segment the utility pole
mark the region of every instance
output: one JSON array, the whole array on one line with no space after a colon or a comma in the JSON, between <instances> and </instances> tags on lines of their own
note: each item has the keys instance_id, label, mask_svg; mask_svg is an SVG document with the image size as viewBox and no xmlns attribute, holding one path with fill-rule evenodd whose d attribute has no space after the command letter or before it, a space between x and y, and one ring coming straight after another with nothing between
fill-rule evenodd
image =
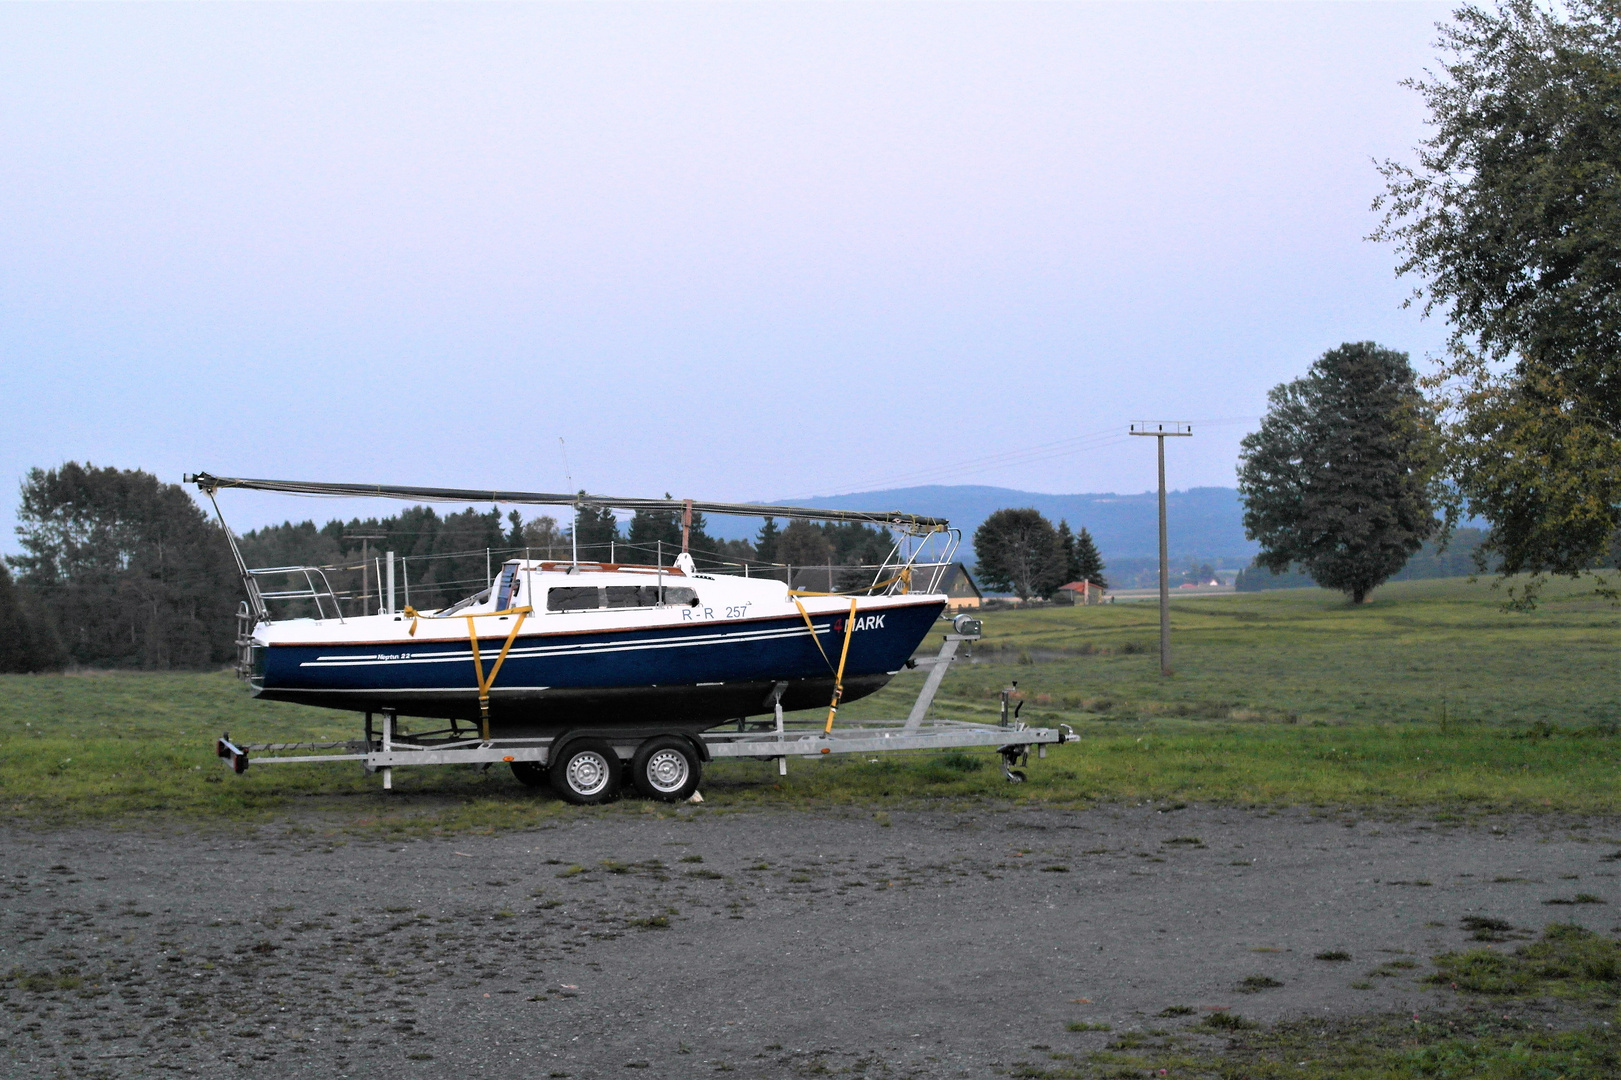
<instances>
[{"instance_id":1,"label":"utility pole","mask_svg":"<svg viewBox=\"0 0 1621 1080\"><path fill-rule=\"evenodd\" d=\"M1174 422L1155 423L1133 423L1130 428L1131 436L1156 437L1158 446L1159 573L1160 641L1161 675L1168 678L1173 674L1170 652L1167 511L1165 468L1165 437L1192 437L1191 424Z\"/></svg>"},{"instance_id":2,"label":"utility pole","mask_svg":"<svg viewBox=\"0 0 1621 1080\"><path fill-rule=\"evenodd\" d=\"M386 539L386 535L373 533L345 533L343 538L352 540L357 539L361 540L363 545L362 560L361 615L369 615L369 575L370 571L369 548L369 541Z\"/></svg>"}]
</instances>

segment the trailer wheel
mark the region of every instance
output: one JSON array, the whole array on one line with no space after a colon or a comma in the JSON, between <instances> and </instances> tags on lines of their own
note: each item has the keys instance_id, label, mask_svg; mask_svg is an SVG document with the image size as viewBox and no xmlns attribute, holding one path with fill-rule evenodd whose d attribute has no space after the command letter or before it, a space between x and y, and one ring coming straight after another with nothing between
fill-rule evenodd
<instances>
[{"instance_id":1,"label":"trailer wheel","mask_svg":"<svg viewBox=\"0 0 1621 1080\"><path fill-rule=\"evenodd\" d=\"M688 798L697 787L701 777L701 763L689 741L675 736L660 736L649 740L638 748L632 762L632 780L636 788L649 799L672 802Z\"/></svg>"},{"instance_id":2,"label":"trailer wheel","mask_svg":"<svg viewBox=\"0 0 1621 1080\"><path fill-rule=\"evenodd\" d=\"M530 761L514 761L509 764L514 777L522 784L528 787L535 788L544 787L548 779L546 768L541 763Z\"/></svg>"},{"instance_id":3,"label":"trailer wheel","mask_svg":"<svg viewBox=\"0 0 1621 1080\"><path fill-rule=\"evenodd\" d=\"M593 739L584 739L573 743L550 766L549 775L552 788L563 800L579 805L599 804L610 801L620 793L621 769L617 753L605 742Z\"/></svg>"}]
</instances>

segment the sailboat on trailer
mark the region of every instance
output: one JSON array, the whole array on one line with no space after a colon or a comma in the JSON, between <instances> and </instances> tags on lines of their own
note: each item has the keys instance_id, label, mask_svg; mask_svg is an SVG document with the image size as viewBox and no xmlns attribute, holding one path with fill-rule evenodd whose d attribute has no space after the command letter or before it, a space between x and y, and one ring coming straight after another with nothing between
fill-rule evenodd
<instances>
[{"instance_id":1,"label":"sailboat on trailer","mask_svg":"<svg viewBox=\"0 0 1621 1080\"><path fill-rule=\"evenodd\" d=\"M874 524L899 534L894 550L867 587L845 594L804 592L778 580L700 571L687 551L654 565L525 559L506 560L486 589L444 608L345 616L317 568L250 569L231 540L247 594L239 643L252 693L265 699L396 716L439 718L480 737L559 739L586 729L627 743L671 733L692 735L730 721L785 710L828 708L830 728L839 704L874 693L903 668L945 607L946 597L935 589L961 538L944 520L899 512L880 513L680 500L621 499L510 491L352 485L230 478L201 473L186 478L211 498L231 488L325 496L373 496L427 502L496 502L682 512L828 521ZM262 579L301 570L311 586L298 594L314 609L314 616L274 619L268 603L292 595L261 589Z\"/></svg>"}]
</instances>

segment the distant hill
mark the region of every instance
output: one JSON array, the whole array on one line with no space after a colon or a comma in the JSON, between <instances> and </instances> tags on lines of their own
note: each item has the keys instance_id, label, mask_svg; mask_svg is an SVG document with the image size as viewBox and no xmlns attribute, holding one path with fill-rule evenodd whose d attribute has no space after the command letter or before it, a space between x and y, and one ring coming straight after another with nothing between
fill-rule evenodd
<instances>
[{"instance_id":1,"label":"distant hill","mask_svg":"<svg viewBox=\"0 0 1621 1080\"><path fill-rule=\"evenodd\" d=\"M995 510L1012 507L1034 507L1053 521L1067 520L1077 532L1083 525L1093 534L1105 561L1157 557L1157 495L1153 491L1139 494L1044 494L980 485L933 485L796 500L800 506L862 510L901 510L949 519L970 540L975 529ZM1167 493L1170 558L1180 564L1191 559L1246 566L1258 547L1243 536L1241 504L1236 489L1209 487ZM726 538L751 537L757 524L744 519L715 519L709 522L710 533Z\"/></svg>"}]
</instances>

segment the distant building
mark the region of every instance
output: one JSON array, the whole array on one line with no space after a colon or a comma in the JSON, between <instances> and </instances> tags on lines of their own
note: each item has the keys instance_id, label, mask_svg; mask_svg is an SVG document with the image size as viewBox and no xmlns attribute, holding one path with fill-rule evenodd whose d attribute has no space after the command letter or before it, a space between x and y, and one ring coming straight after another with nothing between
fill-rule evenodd
<instances>
[{"instance_id":1,"label":"distant building","mask_svg":"<svg viewBox=\"0 0 1621 1080\"><path fill-rule=\"evenodd\" d=\"M1077 581L1060 586L1054 596L1054 601L1061 604L1080 605L1104 603L1104 591L1100 585L1086 581Z\"/></svg>"},{"instance_id":2,"label":"distant building","mask_svg":"<svg viewBox=\"0 0 1621 1080\"><path fill-rule=\"evenodd\" d=\"M948 595L947 611L956 611L968 608L980 608L983 603L983 593L961 562L955 562L945 568L938 590Z\"/></svg>"}]
</instances>

